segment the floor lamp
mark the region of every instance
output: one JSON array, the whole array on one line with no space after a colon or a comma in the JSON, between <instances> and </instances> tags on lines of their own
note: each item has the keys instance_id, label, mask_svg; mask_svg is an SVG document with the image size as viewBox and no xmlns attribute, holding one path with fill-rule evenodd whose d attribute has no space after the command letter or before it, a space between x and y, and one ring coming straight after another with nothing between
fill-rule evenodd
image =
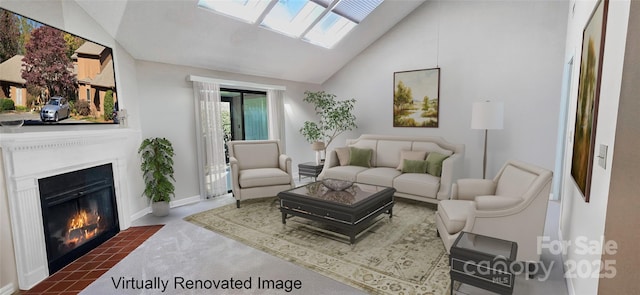
<instances>
[{"instance_id":1,"label":"floor lamp","mask_svg":"<svg viewBox=\"0 0 640 295\"><path fill-rule=\"evenodd\" d=\"M489 129L503 129L504 105L500 102L495 102L488 101L484 102L477 102L473 104L471 118L471 129L484 129L484 141L483 164L483 179L486 178L487 145L487 134Z\"/></svg>"}]
</instances>

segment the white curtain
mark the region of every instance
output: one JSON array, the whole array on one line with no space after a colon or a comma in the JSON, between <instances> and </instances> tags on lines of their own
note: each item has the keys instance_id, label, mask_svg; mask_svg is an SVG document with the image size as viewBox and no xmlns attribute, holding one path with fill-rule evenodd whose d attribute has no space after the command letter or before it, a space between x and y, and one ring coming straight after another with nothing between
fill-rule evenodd
<instances>
[{"instance_id":1,"label":"white curtain","mask_svg":"<svg viewBox=\"0 0 640 295\"><path fill-rule=\"evenodd\" d=\"M284 90L272 89L267 90L268 123L269 139L278 139L282 142L283 154L285 147L285 140L284 117Z\"/></svg>"},{"instance_id":2,"label":"white curtain","mask_svg":"<svg viewBox=\"0 0 640 295\"><path fill-rule=\"evenodd\" d=\"M201 182L201 194L208 198L215 196L222 195L227 193L227 176L225 156L225 145L221 114L221 109L220 86L216 83L212 83L193 81L196 110L196 128L198 140L199 167L204 176Z\"/></svg>"}]
</instances>

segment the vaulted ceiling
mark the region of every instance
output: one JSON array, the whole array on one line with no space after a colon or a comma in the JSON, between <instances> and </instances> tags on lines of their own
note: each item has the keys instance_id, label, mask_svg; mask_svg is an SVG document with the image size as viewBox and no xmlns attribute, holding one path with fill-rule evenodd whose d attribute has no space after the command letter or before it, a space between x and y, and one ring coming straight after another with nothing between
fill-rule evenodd
<instances>
[{"instance_id":1,"label":"vaulted ceiling","mask_svg":"<svg viewBox=\"0 0 640 295\"><path fill-rule=\"evenodd\" d=\"M290 38L254 24L250 24L217 14L197 6L197 0L165 0L161 1L141 0L75 0L81 7L136 59L202 68L302 82L321 84L426 0L386 0L377 8L345 38L332 49L327 49L296 39Z\"/></svg>"}]
</instances>

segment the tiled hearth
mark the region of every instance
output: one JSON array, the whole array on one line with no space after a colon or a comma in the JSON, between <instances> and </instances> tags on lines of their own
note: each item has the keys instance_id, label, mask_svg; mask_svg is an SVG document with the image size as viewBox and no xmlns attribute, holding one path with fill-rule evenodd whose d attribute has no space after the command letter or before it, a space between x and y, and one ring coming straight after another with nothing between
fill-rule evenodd
<instances>
[{"instance_id":1,"label":"tiled hearth","mask_svg":"<svg viewBox=\"0 0 640 295\"><path fill-rule=\"evenodd\" d=\"M18 294L23 295L39 294L40 295L58 295L77 294L118 263L150 237L158 231L164 225L153 225L151 226L132 227L119 233L114 237L41 282L29 290L21 290Z\"/></svg>"}]
</instances>

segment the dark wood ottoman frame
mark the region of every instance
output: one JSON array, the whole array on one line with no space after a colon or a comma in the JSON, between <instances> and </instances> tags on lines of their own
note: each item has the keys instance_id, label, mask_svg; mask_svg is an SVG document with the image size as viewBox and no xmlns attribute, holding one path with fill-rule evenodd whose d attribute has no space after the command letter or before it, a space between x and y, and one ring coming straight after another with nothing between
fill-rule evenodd
<instances>
[{"instance_id":1,"label":"dark wood ottoman frame","mask_svg":"<svg viewBox=\"0 0 640 295\"><path fill-rule=\"evenodd\" d=\"M282 223L286 225L286 219L291 217L296 216L330 225L346 232L350 239L350 243L354 244L358 234L371 225L371 221L383 213L387 213L391 219L394 202L394 194L396 190L393 188L386 188L380 191L374 193L370 196L352 205L341 204L334 202L311 197L291 192L297 188L289 190L285 191L278 194L280 206L280 210L282 214Z\"/></svg>"}]
</instances>

